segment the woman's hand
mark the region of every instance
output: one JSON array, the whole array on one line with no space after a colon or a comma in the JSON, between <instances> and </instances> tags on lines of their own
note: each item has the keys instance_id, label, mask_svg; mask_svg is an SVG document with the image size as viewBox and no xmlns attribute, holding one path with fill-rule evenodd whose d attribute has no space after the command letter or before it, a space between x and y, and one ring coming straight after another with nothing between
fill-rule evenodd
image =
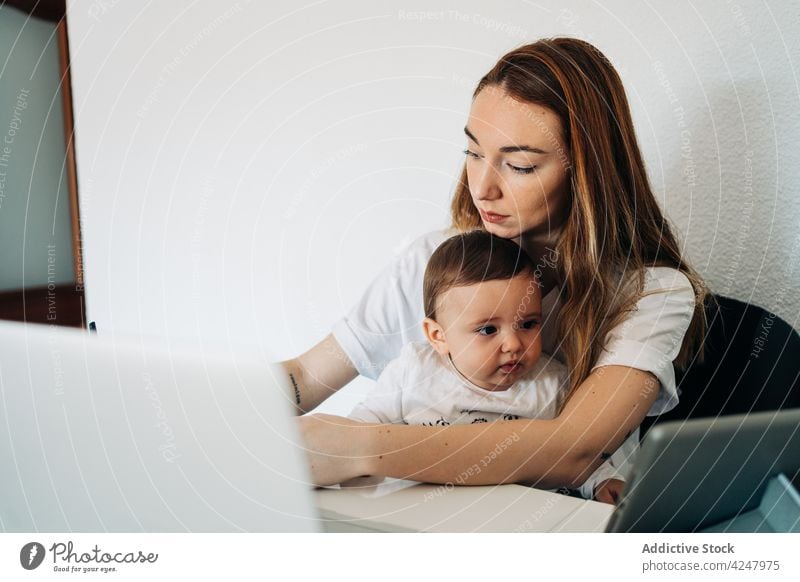
<instances>
[{"instance_id":1,"label":"woman's hand","mask_svg":"<svg viewBox=\"0 0 800 582\"><path fill-rule=\"evenodd\" d=\"M616 505L620 499L625 482L618 479L610 479L601 483L595 490L595 500L601 502Z\"/></svg>"},{"instance_id":2,"label":"woman's hand","mask_svg":"<svg viewBox=\"0 0 800 582\"><path fill-rule=\"evenodd\" d=\"M317 486L335 485L365 475L370 475L371 464L366 452L365 440L367 435L363 429L372 425L361 423L342 417L324 414L315 414L297 418L309 462L313 484Z\"/></svg>"}]
</instances>

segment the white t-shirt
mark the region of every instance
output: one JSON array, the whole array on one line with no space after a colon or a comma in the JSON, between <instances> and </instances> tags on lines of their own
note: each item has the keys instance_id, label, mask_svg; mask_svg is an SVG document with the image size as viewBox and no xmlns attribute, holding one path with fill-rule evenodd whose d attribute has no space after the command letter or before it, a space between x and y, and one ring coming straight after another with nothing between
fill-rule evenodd
<instances>
[{"instance_id":1,"label":"white t-shirt","mask_svg":"<svg viewBox=\"0 0 800 582\"><path fill-rule=\"evenodd\" d=\"M430 232L414 241L379 274L349 313L334 325L333 335L361 375L375 380L389 363L400 355L402 348L410 342L425 343L421 322L424 318L423 301L423 277L428 260L436 248L457 231L450 229ZM659 394L647 414L653 417L677 406L678 398L672 362L677 356L694 312L695 303L694 292L687 278L678 270L666 267L646 268L644 294L628 317L607 335L605 348L592 369L610 365L621 365L653 373L660 382ZM559 288L554 288L542 300L543 319L542 330L543 351L561 358L554 327L559 307Z\"/></svg>"},{"instance_id":2,"label":"white t-shirt","mask_svg":"<svg viewBox=\"0 0 800 582\"><path fill-rule=\"evenodd\" d=\"M523 418L532 419L553 419L556 415L560 399L568 388L568 375L566 366L544 354L529 372L504 391L490 391L477 386L461 374L450 361L442 357L427 343L409 343L402 349L401 354L386 367L373 390L350 414L350 418L364 422L442 426L453 424L474 424ZM625 461L621 450L618 457L613 456L594 472L580 488L581 496L592 499L596 485L610 478L624 479L613 467ZM635 448L637 443L627 443L622 449Z\"/></svg>"}]
</instances>

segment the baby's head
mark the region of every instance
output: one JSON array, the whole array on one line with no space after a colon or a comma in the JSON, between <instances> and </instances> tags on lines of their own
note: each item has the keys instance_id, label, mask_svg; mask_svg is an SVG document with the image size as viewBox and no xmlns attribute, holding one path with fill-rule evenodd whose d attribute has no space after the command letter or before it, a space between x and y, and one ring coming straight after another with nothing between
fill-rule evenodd
<instances>
[{"instance_id":1,"label":"baby's head","mask_svg":"<svg viewBox=\"0 0 800 582\"><path fill-rule=\"evenodd\" d=\"M483 231L473 231L450 238L438 247L429 260L424 277L424 298L425 318L423 326L426 337L434 349L444 357L450 357L456 368L473 383L487 390L505 390L534 366L540 357L541 292L535 273L536 268L529 256L515 242L500 238Z\"/></svg>"}]
</instances>

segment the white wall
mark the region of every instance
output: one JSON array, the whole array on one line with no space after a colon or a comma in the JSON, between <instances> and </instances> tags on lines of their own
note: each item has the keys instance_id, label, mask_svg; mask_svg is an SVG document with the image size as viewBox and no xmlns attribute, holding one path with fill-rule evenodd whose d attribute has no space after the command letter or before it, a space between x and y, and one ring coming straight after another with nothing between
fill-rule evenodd
<instances>
[{"instance_id":1,"label":"white wall","mask_svg":"<svg viewBox=\"0 0 800 582\"><path fill-rule=\"evenodd\" d=\"M413 4L381 2L236 2L226 8L213 1L153 3L72 0L69 11L88 313L99 329L257 345L276 359L295 356L323 337L390 257L415 236L448 223L447 206L461 162L462 132L474 83L506 50L538 37L568 34L595 42L618 66L629 93L640 140L656 190L686 242L689 254L717 291L766 306L797 326L800 309L800 163L799 6L791 2L644 3L615 1L591 5L575 2L428 2ZM344 413L369 385L360 380L328 409Z\"/></svg>"}]
</instances>

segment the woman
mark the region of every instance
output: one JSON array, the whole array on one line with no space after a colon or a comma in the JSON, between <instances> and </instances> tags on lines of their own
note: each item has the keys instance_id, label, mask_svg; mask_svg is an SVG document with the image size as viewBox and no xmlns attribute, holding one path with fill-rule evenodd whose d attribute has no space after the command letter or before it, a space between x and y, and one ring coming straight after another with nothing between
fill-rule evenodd
<instances>
[{"instance_id":1,"label":"woman","mask_svg":"<svg viewBox=\"0 0 800 582\"><path fill-rule=\"evenodd\" d=\"M505 55L478 84L465 131L468 142L464 172L452 202L452 228L461 231L479 228L519 243L540 265L543 285L543 346L569 366L571 387L565 404L555 420L521 420L478 425L433 427L361 424L327 414L299 418L316 484L335 484L360 475L390 476L437 483L490 484L525 481L544 487L577 486L635 431L645 416L665 412L677 403L673 365L686 366L705 333L703 302L707 291L700 277L688 266L649 186L622 84L610 62L593 46L577 39L559 38L527 45ZM360 302L319 345L284 365L290 375L299 411L310 410L360 373L375 378L408 340L422 341L420 326L423 315L421 278L429 255L450 232L435 232L420 238L371 285Z\"/></svg>"}]
</instances>

